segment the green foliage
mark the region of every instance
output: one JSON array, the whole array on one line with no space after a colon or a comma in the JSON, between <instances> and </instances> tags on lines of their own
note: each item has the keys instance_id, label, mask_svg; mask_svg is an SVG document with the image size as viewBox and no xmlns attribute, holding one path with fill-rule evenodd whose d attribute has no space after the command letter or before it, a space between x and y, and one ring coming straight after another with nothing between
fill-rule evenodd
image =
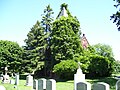
<instances>
[{"instance_id":1,"label":"green foliage","mask_svg":"<svg viewBox=\"0 0 120 90\"><path fill-rule=\"evenodd\" d=\"M0 67L4 67L7 66L9 70L9 71L14 72L21 72L22 59L23 49L15 42L10 41L6 41L0 40Z\"/></svg>"},{"instance_id":2,"label":"green foliage","mask_svg":"<svg viewBox=\"0 0 120 90\"><path fill-rule=\"evenodd\" d=\"M60 78L65 79L73 79L75 72L76 74L76 69L78 68L78 64L73 60L62 60L60 63L55 65L53 69L53 72L57 74Z\"/></svg>"},{"instance_id":3,"label":"green foliage","mask_svg":"<svg viewBox=\"0 0 120 90\"><path fill-rule=\"evenodd\" d=\"M34 71L41 68L41 61L43 61L45 57L45 50L47 46L46 39L48 36L48 34L44 34L44 28L42 27L41 26L39 21L38 20L34 26L33 26L31 30L27 35L28 38L25 40L26 44L26 46L24 48L25 51L24 56L24 62L23 66L24 64L23 70L30 72Z\"/></svg>"},{"instance_id":4,"label":"green foliage","mask_svg":"<svg viewBox=\"0 0 120 90\"><path fill-rule=\"evenodd\" d=\"M113 53L112 48L108 45L102 44L98 43L100 44L97 44L93 46L95 50L95 53L102 56L107 57L113 57Z\"/></svg>"},{"instance_id":5,"label":"green foliage","mask_svg":"<svg viewBox=\"0 0 120 90\"><path fill-rule=\"evenodd\" d=\"M44 58L45 56L44 63L45 61L44 66L45 77L47 74L48 71L48 77L50 74L50 70L52 69L51 66L52 62L50 62L52 58L51 59L51 54L50 41L51 37L50 36L52 25L53 19L52 14L54 14L54 13L51 7L50 6L49 4L46 8L45 10L44 8L44 12L41 23L42 25L43 28L44 26L44 34L48 34L47 38L45 39L46 41L46 45L47 45L45 49L45 51Z\"/></svg>"},{"instance_id":6,"label":"green foliage","mask_svg":"<svg viewBox=\"0 0 120 90\"><path fill-rule=\"evenodd\" d=\"M42 19L41 23L44 28L45 28L45 32L47 33L47 32L51 31L51 27L52 23L51 23L53 20L52 14L54 14L54 13L51 7L50 6L49 4L48 7L47 5L45 10L44 8L44 14L42 14Z\"/></svg>"},{"instance_id":7,"label":"green foliage","mask_svg":"<svg viewBox=\"0 0 120 90\"><path fill-rule=\"evenodd\" d=\"M25 48L24 46L25 51L24 56L24 60L25 64L24 62L25 67L22 68L24 68L23 70L27 72L32 72L37 70L41 70L41 67L42 69L44 65L45 69L46 69L45 71L47 70L46 67L49 67L49 65L47 64L51 56L50 47L49 45L50 41L50 35L52 22L51 24L52 20L53 22L53 17L51 16L53 13L52 9L49 4L46 8L45 10L44 8L44 14L42 14L42 19L41 24L38 20L36 23L32 28L30 32L27 35L28 38L25 40L26 44ZM44 64L43 62L44 60Z\"/></svg>"},{"instance_id":8,"label":"green foliage","mask_svg":"<svg viewBox=\"0 0 120 90\"><path fill-rule=\"evenodd\" d=\"M61 18L56 20L53 24L53 27L51 35L51 48L53 59L54 60L58 61L59 63L62 60L66 60L73 59L77 53L78 54L81 55L79 54L83 52L81 52L82 50L82 49L79 36L77 32L79 31L79 25L80 27L79 23L75 25L74 25L76 21L76 19L75 18L67 17L61 17Z\"/></svg>"},{"instance_id":9,"label":"green foliage","mask_svg":"<svg viewBox=\"0 0 120 90\"><path fill-rule=\"evenodd\" d=\"M114 73L116 74L120 73L120 61L115 61L114 64Z\"/></svg>"},{"instance_id":10,"label":"green foliage","mask_svg":"<svg viewBox=\"0 0 120 90\"><path fill-rule=\"evenodd\" d=\"M113 23L117 23L116 24L118 28L118 31L120 31L120 6L119 8L120 4L120 0L113 0L117 2L117 4L113 6L116 8L118 8L118 11L114 14L111 16L110 15L111 19L113 19Z\"/></svg>"},{"instance_id":11,"label":"green foliage","mask_svg":"<svg viewBox=\"0 0 120 90\"><path fill-rule=\"evenodd\" d=\"M89 73L91 76L98 77L110 76L111 75L113 71L113 66L112 68L113 61L110 61L109 58L97 55L94 55L90 56L89 60L90 58L90 64L88 68Z\"/></svg>"},{"instance_id":12,"label":"green foliage","mask_svg":"<svg viewBox=\"0 0 120 90\"><path fill-rule=\"evenodd\" d=\"M80 66L83 72L84 73L88 73L88 68L90 63L89 56L83 55L85 56L80 56L74 60L77 62L80 62L82 64Z\"/></svg>"}]
</instances>

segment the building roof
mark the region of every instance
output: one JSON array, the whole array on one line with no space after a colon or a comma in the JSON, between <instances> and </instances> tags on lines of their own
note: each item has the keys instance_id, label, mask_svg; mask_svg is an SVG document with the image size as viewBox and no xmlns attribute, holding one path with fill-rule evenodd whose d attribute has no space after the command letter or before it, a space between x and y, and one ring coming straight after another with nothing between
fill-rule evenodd
<instances>
[{"instance_id":1,"label":"building roof","mask_svg":"<svg viewBox=\"0 0 120 90\"><path fill-rule=\"evenodd\" d=\"M81 38L81 43L84 49L85 48L86 49L89 45L89 43L84 33L83 36Z\"/></svg>"}]
</instances>

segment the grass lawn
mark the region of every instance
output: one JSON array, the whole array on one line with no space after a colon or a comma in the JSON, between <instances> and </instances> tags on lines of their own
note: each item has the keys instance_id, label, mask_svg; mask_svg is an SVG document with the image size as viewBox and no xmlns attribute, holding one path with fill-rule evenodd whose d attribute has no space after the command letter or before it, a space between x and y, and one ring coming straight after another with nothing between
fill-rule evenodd
<instances>
[{"instance_id":1,"label":"grass lawn","mask_svg":"<svg viewBox=\"0 0 120 90\"><path fill-rule=\"evenodd\" d=\"M106 77L108 78L104 78L90 79L86 79L86 81L91 83L92 84L98 82L105 82L109 84L110 86L110 90L115 90L115 85L117 80L115 80L115 79L111 77ZM15 88L14 89L15 85L11 84L4 84L0 83L0 85L2 85L6 87L6 90L32 90L32 87L25 86L26 80L20 80L19 85ZM56 86L56 90L74 90L74 81L72 80L68 81L65 81L57 82Z\"/></svg>"},{"instance_id":2,"label":"grass lawn","mask_svg":"<svg viewBox=\"0 0 120 90\"><path fill-rule=\"evenodd\" d=\"M33 90L32 87L26 86L25 85L26 81L24 80L20 80L19 85L15 86L17 85L11 84L4 84L0 83L0 85L1 85L5 86L6 90Z\"/></svg>"}]
</instances>

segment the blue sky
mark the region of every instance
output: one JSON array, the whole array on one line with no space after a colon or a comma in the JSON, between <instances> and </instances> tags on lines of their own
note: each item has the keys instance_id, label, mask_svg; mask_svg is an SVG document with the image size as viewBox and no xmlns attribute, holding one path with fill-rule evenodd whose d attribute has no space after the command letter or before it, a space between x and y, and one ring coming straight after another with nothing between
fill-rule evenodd
<instances>
[{"instance_id":1,"label":"blue sky","mask_svg":"<svg viewBox=\"0 0 120 90\"><path fill-rule=\"evenodd\" d=\"M120 41L119 43L120 36L120 32L117 31L116 25L111 22L113 21L110 21L110 16L114 13L116 12L116 8L112 6L115 4L117 4L112 0L87 0L89 1L83 0L0 0L0 40L8 40L12 41L17 42L20 46L25 45L24 41L27 37L27 34L35 23L36 23L37 20L41 20L41 14L43 14L43 11L48 4L50 4L54 12L54 17L56 17L60 10L60 6L62 3L66 3L68 4L68 8L72 15L77 17L80 22L81 28L82 33L86 33L85 34L90 44L93 45L99 43L110 45L113 49L114 54L116 59L118 60L119 59L120 61Z\"/></svg>"}]
</instances>

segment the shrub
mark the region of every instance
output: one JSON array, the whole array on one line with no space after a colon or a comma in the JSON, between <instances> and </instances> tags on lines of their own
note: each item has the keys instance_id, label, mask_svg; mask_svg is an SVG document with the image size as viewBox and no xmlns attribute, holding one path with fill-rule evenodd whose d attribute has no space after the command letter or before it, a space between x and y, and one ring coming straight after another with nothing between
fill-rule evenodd
<instances>
[{"instance_id":1,"label":"shrub","mask_svg":"<svg viewBox=\"0 0 120 90\"><path fill-rule=\"evenodd\" d=\"M94 56L90 56L90 64L88 68L88 69L90 76L99 77L110 76L111 75L113 71L112 64L113 63L110 59L109 61L109 58L97 55L92 55Z\"/></svg>"},{"instance_id":2,"label":"shrub","mask_svg":"<svg viewBox=\"0 0 120 90\"><path fill-rule=\"evenodd\" d=\"M75 74L78 67L77 61L76 63L74 60L64 60L62 61L58 64L55 65L53 69L53 72L57 74L59 77L59 78L64 79L73 79L74 75Z\"/></svg>"}]
</instances>

